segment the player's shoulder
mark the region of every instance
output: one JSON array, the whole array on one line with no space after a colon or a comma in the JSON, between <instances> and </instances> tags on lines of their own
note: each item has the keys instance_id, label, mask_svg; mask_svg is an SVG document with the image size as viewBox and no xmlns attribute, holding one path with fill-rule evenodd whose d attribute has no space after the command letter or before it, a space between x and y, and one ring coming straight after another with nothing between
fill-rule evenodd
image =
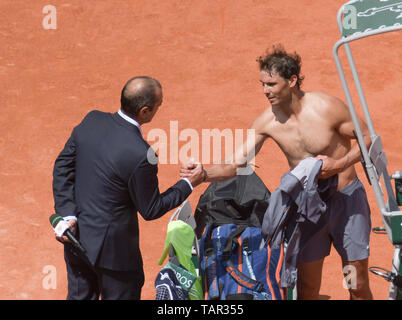
<instances>
[{"instance_id":1,"label":"player's shoulder","mask_svg":"<svg viewBox=\"0 0 402 320\"><path fill-rule=\"evenodd\" d=\"M311 104L313 112L317 115L323 120L333 124L334 125L346 121L350 120L350 116L347 105L338 97L321 92L312 92L310 94Z\"/></svg>"},{"instance_id":2,"label":"player's shoulder","mask_svg":"<svg viewBox=\"0 0 402 320\"><path fill-rule=\"evenodd\" d=\"M344 102L339 98L335 96L323 92L316 91L312 92L306 92L305 97L306 103L314 108L315 110L323 112L342 112L346 110L346 106Z\"/></svg>"},{"instance_id":3,"label":"player's shoulder","mask_svg":"<svg viewBox=\"0 0 402 320\"><path fill-rule=\"evenodd\" d=\"M343 101L339 98L333 95L320 91L312 91L310 92L306 92L305 94L308 99L312 99L318 101L329 104L338 103L343 103Z\"/></svg>"}]
</instances>

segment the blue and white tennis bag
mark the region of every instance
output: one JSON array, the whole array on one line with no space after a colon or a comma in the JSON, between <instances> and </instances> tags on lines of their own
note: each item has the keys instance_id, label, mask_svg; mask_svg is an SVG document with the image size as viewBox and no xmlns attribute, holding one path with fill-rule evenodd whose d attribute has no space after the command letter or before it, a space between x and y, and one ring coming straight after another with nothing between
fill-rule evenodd
<instances>
[{"instance_id":1,"label":"blue and white tennis bag","mask_svg":"<svg viewBox=\"0 0 402 320\"><path fill-rule=\"evenodd\" d=\"M266 245L262 245L261 225L265 211L269 203L270 192L254 171L251 175L244 176L240 175L228 180L212 183L200 198L194 215L197 222L196 232L199 243L200 271L202 279L204 292L207 300L273 300L284 299L285 295L279 285L279 280L283 255L283 249L272 249Z\"/></svg>"}]
</instances>

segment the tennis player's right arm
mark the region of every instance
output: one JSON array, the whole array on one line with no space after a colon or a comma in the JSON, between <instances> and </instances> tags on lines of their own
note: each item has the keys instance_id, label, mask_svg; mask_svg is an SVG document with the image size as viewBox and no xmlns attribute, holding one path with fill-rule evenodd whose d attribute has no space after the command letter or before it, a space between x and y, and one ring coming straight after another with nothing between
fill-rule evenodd
<instances>
[{"instance_id":1,"label":"tennis player's right arm","mask_svg":"<svg viewBox=\"0 0 402 320\"><path fill-rule=\"evenodd\" d=\"M215 164L205 169L206 175L207 176L205 181L210 182L222 181L235 176L241 172L240 170L248 165L253 165L255 158L268 136L263 133L263 125L259 117L248 132L247 139L235 152L229 159L226 159L225 163ZM190 175L195 164L189 162L182 165L182 167L180 171L181 177L186 177Z\"/></svg>"}]
</instances>

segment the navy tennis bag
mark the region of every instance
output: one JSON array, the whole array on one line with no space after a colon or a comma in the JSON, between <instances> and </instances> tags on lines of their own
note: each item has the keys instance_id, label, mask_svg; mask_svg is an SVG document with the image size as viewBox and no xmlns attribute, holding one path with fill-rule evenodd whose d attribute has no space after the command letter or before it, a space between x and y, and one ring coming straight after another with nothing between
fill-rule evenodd
<instances>
[{"instance_id":1,"label":"navy tennis bag","mask_svg":"<svg viewBox=\"0 0 402 320\"><path fill-rule=\"evenodd\" d=\"M208 300L273 300L284 299L284 294L279 285L279 278L283 254L283 248L272 249L264 243L261 233L262 219L270 200L270 192L254 171L251 175L240 175L228 180L212 183L200 198L194 216L197 222L196 234L199 239L200 274L202 278L204 291Z\"/></svg>"}]
</instances>

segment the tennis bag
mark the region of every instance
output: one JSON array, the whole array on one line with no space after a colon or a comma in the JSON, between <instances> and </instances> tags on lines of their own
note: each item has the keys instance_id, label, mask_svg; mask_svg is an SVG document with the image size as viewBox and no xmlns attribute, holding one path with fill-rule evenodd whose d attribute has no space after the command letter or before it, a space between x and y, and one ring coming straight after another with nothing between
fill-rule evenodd
<instances>
[{"instance_id":1,"label":"tennis bag","mask_svg":"<svg viewBox=\"0 0 402 320\"><path fill-rule=\"evenodd\" d=\"M254 171L251 175L240 175L224 181L211 183L199 200L194 216L197 222L196 234L199 241L200 272L203 284L203 290L208 300L260 300L283 299L283 294L278 281L283 255L283 249L277 249L273 250L263 243L261 232L262 220L270 199L270 192Z\"/></svg>"},{"instance_id":2,"label":"tennis bag","mask_svg":"<svg viewBox=\"0 0 402 320\"><path fill-rule=\"evenodd\" d=\"M271 249L269 246L265 245L260 249L263 239L261 235L261 228L255 227L249 227L245 225L227 224L218 226L208 225L205 232L200 241L200 254L201 260L200 267L203 283L203 287L207 300L280 300L284 299L284 294L279 285L279 277L283 254L283 249Z\"/></svg>"}]
</instances>

